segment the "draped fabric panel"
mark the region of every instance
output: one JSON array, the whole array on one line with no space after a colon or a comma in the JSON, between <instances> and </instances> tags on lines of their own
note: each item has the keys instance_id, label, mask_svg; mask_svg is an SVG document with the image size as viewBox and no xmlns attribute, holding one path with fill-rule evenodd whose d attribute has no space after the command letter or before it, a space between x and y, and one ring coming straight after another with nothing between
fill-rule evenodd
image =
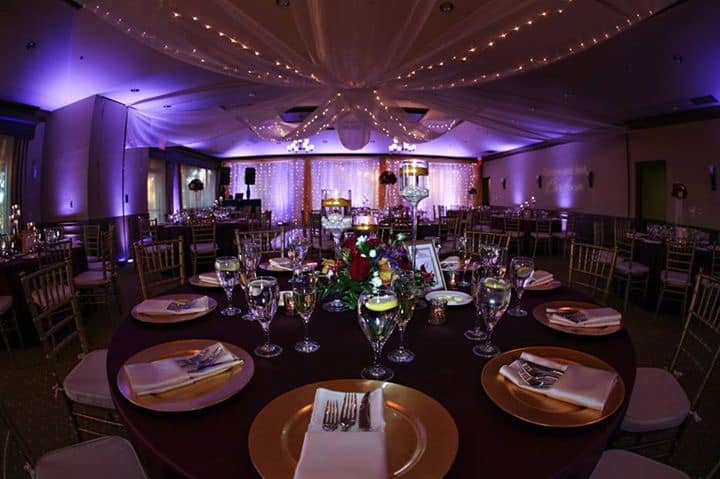
<instances>
[{"instance_id":1,"label":"draped fabric panel","mask_svg":"<svg viewBox=\"0 0 720 479\"><path fill-rule=\"evenodd\" d=\"M312 190L311 195L312 209L321 209L322 189L336 188L341 190L351 190L353 207L366 206L372 208L379 208L378 182L379 174L379 159L373 158L327 158L311 160L312 182Z\"/></svg>"},{"instance_id":2,"label":"draped fabric panel","mask_svg":"<svg viewBox=\"0 0 720 479\"><path fill-rule=\"evenodd\" d=\"M10 228L9 221L10 207L12 203L11 192L11 185L13 176L11 172L12 162L13 164L14 138L9 136L0 135L0 233L10 233Z\"/></svg>"},{"instance_id":3,"label":"draped fabric panel","mask_svg":"<svg viewBox=\"0 0 720 479\"><path fill-rule=\"evenodd\" d=\"M27 138L20 138L16 137L14 140L14 145L13 149L12 162L10 166L11 176L10 192L11 204L20 204L22 209L22 186L25 180L25 167L27 162L28 148L29 142Z\"/></svg>"},{"instance_id":4,"label":"draped fabric panel","mask_svg":"<svg viewBox=\"0 0 720 479\"><path fill-rule=\"evenodd\" d=\"M459 121L470 121L483 127L509 132L531 142L616 131L612 126L568 107L561 98L535 99L503 95L491 89L476 88L497 80L530 71L579 53L621 33L672 4L676 0L517 0L486 0L464 3L462 15L439 17L435 2L424 0L401 0L389 2L351 2L332 0L293 0L284 21L260 22L255 3L230 0L96 0L86 9L126 34L174 58L226 75L236 81L167 96L135 106L129 120L128 146L157 146L181 141L187 146L227 141L228 137L248 128L264 139L286 141L309 137L333 125L344 147L354 151L368 143L370 129L413 143L429 142L453 128ZM251 106L234 106L219 99L233 97L232 87L247 90L248 84L275 91L272 95L261 92ZM299 124L284 123L278 114L298 105L317 105L317 109ZM446 121L414 120L401 107L407 105L423 105L444 116ZM218 98L216 106L161 109L164 103L192 105L191 97Z\"/></svg>"}]
</instances>

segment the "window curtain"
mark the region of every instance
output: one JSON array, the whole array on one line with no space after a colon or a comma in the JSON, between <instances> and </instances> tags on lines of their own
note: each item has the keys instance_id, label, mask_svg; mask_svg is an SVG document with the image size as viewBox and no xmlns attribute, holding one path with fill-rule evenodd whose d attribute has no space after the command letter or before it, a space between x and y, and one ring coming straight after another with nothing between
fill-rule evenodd
<instances>
[{"instance_id":1,"label":"window curtain","mask_svg":"<svg viewBox=\"0 0 720 479\"><path fill-rule=\"evenodd\" d=\"M166 170L165 178L166 186L165 190L166 198L166 203L169 213L176 213L180 211L181 207L181 184L179 164L167 160L165 168Z\"/></svg>"},{"instance_id":2,"label":"window curtain","mask_svg":"<svg viewBox=\"0 0 720 479\"><path fill-rule=\"evenodd\" d=\"M321 158L323 159L311 159L312 189L311 195L312 209L320 209L322 189L331 188L337 188L341 190L351 190L353 207L366 206L372 208L379 208L378 186L379 182L379 158Z\"/></svg>"},{"instance_id":3,"label":"window curtain","mask_svg":"<svg viewBox=\"0 0 720 479\"><path fill-rule=\"evenodd\" d=\"M300 224L303 204L304 184L304 159L292 159L257 161L238 161L226 163L222 166L230 167L230 192L233 197L237 193L246 193L246 187L244 183L245 170L252 167L256 169L256 179L255 186L251 186L251 198L257 198L261 200L263 210L272 211L273 222L279 221L291 223L295 225Z\"/></svg>"},{"instance_id":4,"label":"window curtain","mask_svg":"<svg viewBox=\"0 0 720 479\"><path fill-rule=\"evenodd\" d=\"M150 159L149 166L147 184L148 209L149 219L156 219L160 222L164 222L167 212L166 177L166 162L162 160Z\"/></svg>"},{"instance_id":5,"label":"window curtain","mask_svg":"<svg viewBox=\"0 0 720 479\"><path fill-rule=\"evenodd\" d=\"M12 191L11 185L12 181L12 167L14 151L14 138L7 136L0 136L0 233L10 233L9 221L10 207L12 203L11 195Z\"/></svg>"},{"instance_id":6,"label":"window curtain","mask_svg":"<svg viewBox=\"0 0 720 479\"><path fill-rule=\"evenodd\" d=\"M187 165L180 165L181 181L182 207L188 209L207 208L211 206L216 199L216 188L215 171L208 169ZM191 181L196 178L203 182L205 188L200 191L191 191L188 186Z\"/></svg>"},{"instance_id":7,"label":"window curtain","mask_svg":"<svg viewBox=\"0 0 720 479\"><path fill-rule=\"evenodd\" d=\"M20 204L22 210L22 186L24 181L25 171L25 166L27 161L28 145L28 138L15 138L14 140L14 145L12 159L10 166L10 192L11 204Z\"/></svg>"}]
</instances>

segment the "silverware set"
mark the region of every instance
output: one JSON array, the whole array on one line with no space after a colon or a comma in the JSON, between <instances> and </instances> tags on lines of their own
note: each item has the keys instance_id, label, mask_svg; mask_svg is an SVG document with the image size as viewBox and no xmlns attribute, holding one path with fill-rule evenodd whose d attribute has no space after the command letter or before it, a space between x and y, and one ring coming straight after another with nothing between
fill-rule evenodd
<instances>
[{"instance_id":1,"label":"silverware set","mask_svg":"<svg viewBox=\"0 0 720 479\"><path fill-rule=\"evenodd\" d=\"M544 366L521 359L520 364L519 376L525 383L533 387L542 389L552 387L562 375L564 371L557 369Z\"/></svg>"},{"instance_id":2,"label":"silverware set","mask_svg":"<svg viewBox=\"0 0 720 479\"><path fill-rule=\"evenodd\" d=\"M353 393L346 393L343 398L342 404L340 406L337 400L328 400L325 405L323 416L323 422L322 427L324 431L335 431L339 427L341 431L347 431L357 422L358 414L358 404L356 395Z\"/></svg>"},{"instance_id":3,"label":"silverware set","mask_svg":"<svg viewBox=\"0 0 720 479\"><path fill-rule=\"evenodd\" d=\"M188 367L194 371L197 371L212 366L222 350L222 346L217 346L213 351L208 348L205 348L192 356L185 358L178 359L178 362L181 367Z\"/></svg>"}]
</instances>

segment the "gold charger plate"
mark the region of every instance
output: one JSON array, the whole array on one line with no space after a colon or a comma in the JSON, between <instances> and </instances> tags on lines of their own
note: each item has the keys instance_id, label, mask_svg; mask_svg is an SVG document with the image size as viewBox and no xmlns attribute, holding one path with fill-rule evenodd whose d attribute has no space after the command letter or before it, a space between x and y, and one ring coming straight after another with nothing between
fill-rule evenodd
<instances>
[{"instance_id":1,"label":"gold charger plate","mask_svg":"<svg viewBox=\"0 0 720 479\"><path fill-rule=\"evenodd\" d=\"M217 306L217 302L212 298L208 297L208 311L186 314L150 315L136 312L137 304L131 310L132 317L143 322L159 324L175 323L189 321L202 317L212 312ZM172 300L183 303L190 302L206 295L184 293L182 294L172 294L159 296L151 299L168 300Z\"/></svg>"},{"instance_id":2,"label":"gold charger plate","mask_svg":"<svg viewBox=\"0 0 720 479\"><path fill-rule=\"evenodd\" d=\"M590 336L602 336L609 335L621 330L623 327L622 317L620 323L621 324L596 327L577 327L551 323L546 312L547 308L557 309L570 312L582 309L593 309L601 306L592 303L573 301L554 301L543 303L537 306L533 310L533 315L536 320L542 324L552 329L563 332L575 335Z\"/></svg>"},{"instance_id":3,"label":"gold charger plate","mask_svg":"<svg viewBox=\"0 0 720 479\"><path fill-rule=\"evenodd\" d=\"M447 410L435 400L420 391L394 383L356 379L342 379L309 384L290 391L276 398L263 408L252 423L249 434L249 447L251 459L256 470L265 479L292 479L298 462L306 430L309 423L316 389L320 387L341 391L356 392L370 391L382 386L385 400L385 415L388 452L388 464L391 478L402 477L408 479L419 478L442 477L447 473L455 458L458 446L458 432L454 420Z\"/></svg>"},{"instance_id":4,"label":"gold charger plate","mask_svg":"<svg viewBox=\"0 0 720 479\"><path fill-rule=\"evenodd\" d=\"M197 287L208 288L212 288L221 289L222 287L217 283L212 283L201 280L199 273L190 277L187 281L192 285Z\"/></svg>"},{"instance_id":5,"label":"gold charger plate","mask_svg":"<svg viewBox=\"0 0 720 479\"><path fill-rule=\"evenodd\" d=\"M564 348L537 346L517 349L503 353L491 359L482 370L481 380L483 388L492 401L500 408L509 414L524 421L542 426L557 428L569 428L585 426L599 422L616 412L623 402L625 395L625 385L620 375L609 396L603 412L561 401L517 387L499 373L500 367L511 363L520 356L522 352L527 352L566 364L576 364L616 372L609 364L594 356L578 351Z\"/></svg>"},{"instance_id":6,"label":"gold charger plate","mask_svg":"<svg viewBox=\"0 0 720 479\"><path fill-rule=\"evenodd\" d=\"M252 357L243 349L230 343L222 342L225 348L244 362L223 372L200 380L192 384L161 393L138 396L133 392L124 368L120 368L116 380L117 386L123 396L133 404L146 409L163 412L182 412L203 409L219 403L229 398L244 388L254 374L254 363ZM139 352L130 357L124 364L148 362L167 358L189 356L219 341L206 339L192 339L175 341L159 344Z\"/></svg>"}]
</instances>

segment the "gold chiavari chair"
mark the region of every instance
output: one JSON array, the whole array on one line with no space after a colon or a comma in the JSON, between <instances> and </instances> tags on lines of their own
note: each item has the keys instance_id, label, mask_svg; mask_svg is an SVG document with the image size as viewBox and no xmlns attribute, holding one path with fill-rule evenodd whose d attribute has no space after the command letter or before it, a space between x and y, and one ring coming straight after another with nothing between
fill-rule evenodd
<instances>
[{"instance_id":1,"label":"gold chiavari chair","mask_svg":"<svg viewBox=\"0 0 720 479\"><path fill-rule=\"evenodd\" d=\"M563 250L563 256L566 256L569 250L568 246L571 241L576 238L576 223L577 219L575 215L571 214L567 218L564 231L561 231L552 233L553 239L557 239L561 241Z\"/></svg>"},{"instance_id":2,"label":"gold chiavari chair","mask_svg":"<svg viewBox=\"0 0 720 479\"><path fill-rule=\"evenodd\" d=\"M97 261L100 254L99 252L100 244L100 225L94 224L85 224L83 227L83 242L88 263L89 262Z\"/></svg>"},{"instance_id":3,"label":"gold chiavari chair","mask_svg":"<svg viewBox=\"0 0 720 479\"><path fill-rule=\"evenodd\" d=\"M117 266L115 258L115 242L114 229L110 228L105 232L101 233L100 255L99 261L93 264L93 268L75 275L73 281L75 287L79 294L79 298L83 304L99 304L108 305L114 300L119 311L121 311L121 303L119 295Z\"/></svg>"},{"instance_id":4,"label":"gold chiavari chair","mask_svg":"<svg viewBox=\"0 0 720 479\"><path fill-rule=\"evenodd\" d=\"M13 297L8 295L6 296L0 296L0 336L1 336L7 352L11 352L12 351L9 333L12 332L17 336L20 347L24 347L24 341L17 320L17 316L13 306Z\"/></svg>"},{"instance_id":5,"label":"gold chiavari chair","mask_svg":"<svg viewBox=\"0 0 720 479\"><path fill-rule=\"evenodd\" d=\"M206 222L191 225L191 230L192 240L190 248L193 264L193 274L198 274L198 264L202 263L207 264L213 264L216 258L218 246L216 240L216 226L214 222Z\"/></svg>"},{"instance_id":6,"label":"gold chiavari chair","mask_svg":"<svg viewBox=\"0 0 720 479\"><path fill-rule=\"evenodd\" d=\"M38 256L38 260L41 268L47 266L58 263L62 263L72 256L72 239L65 239L59 241L43 244L39 249Z\"/></svg>"},{"instance_id":7,"label":"gold chiavari chair","mask_svg":"<svg viewBox=\"0 0 720 479\"><path fill-rule=\"evenodd\" d=\"M272 211L264 211L262 212L256 212L250 219L248 223L249 225L249 229L254 231L257 230L268 230L272 228Z\"/></svg>"},{"instance_id":8,"label":"gold chiavari chair","mask_svg":"<svg viewBox=\"0 0 720 479\"><path fill-rule=\"evenodd\" d=\"M77 296L73 284L70 260L21 276L21 280L31 317L43 347L46 359L50 360L53 378L56 382L54 389L63 392L78 439L84 434L95 436L118 433L125 430L116 415L106 371L107 349L89 351L81 316ZM81 359L64 378L61 383L58 365L58 357L78 342L81 352Z\"/></svg>"},{"instance_id":9,"label":"gold chiavari chair","mask_svg":"<svg viewBox=\"0 0 720 479\"><path fill-rule=\"evenodd\" d=\"M616 238L616 248L618 256L616 263L614 276L616 281L623 283L624 295L623 310L626 310L631 289L639 289L643 291L643 298L646 300L649 281L649 267L634 260L636 239L626 236Z\"/></svg>"},{"instance_id":10,"label":"gold chiavari chair","mask_svg":"<svg viewBox=\"0 0 720 479\"><path fill-rule=\"evenodd\" d=\"M515 242L516 250L518 255L522 255L523 245L525 235L521 228L521 222L519 218L515 217L504 217L504 234L509 235L511 243Z\"/></svg>"},{"instance_id":11,"label":"gold chiavari chair","mask_svg":"<svg viewBox=\"0 0 720 479\"><path fill-rule=\"evenodd\" d=\"M0 458L0 469L4 477L8 470L23 469L33 478L55 479L71 477L75 479L95 479L99 477L106 479L148 479L132 446L126 439L116 436L106 436L83 442L48 452L39 457L34 453L5 408L4 402L0 397L0 425L4 431L3 454ZM16 457L15 448L19 451L18 460L23 463L13 468L10 459Z\"/></svg>"},{"instance_id":12,"label":"gold chiavari chair","mask_svg":"<svg viewBox=\"0 0 720 479\"><path fill-rule=\"evenodd\" d=\"M158 240L158 234L157 230L158 226L158 222L157 219L151 219L146 216L137 216L138 227L139 241L144 242L152 242Z\"/></svg>"},{"instance_id":13,"label":"gold chiavari chair","mask_svg":"<svg viewBox=\"0 0 720 479\"><path fill-rule=\"evenodd\" d=\"M285 253L285 231L283 226L278 229L248 231L244 231L234 230L235 240L235 246L239 249L243 243L250 241L257 242L260 246L260 251L262 255L269 256L275 256L278 252L282 258Z\"/></svg>"},{"instance_id":14,"label":"gold chiavari chair","mask_svg":"<svg viewBox=\"0 0 720 479\"><path fill-rule=\"evenodd\" d=\"M616 439L617 446L632 450L639 450L652 457L667 457L671 455L690 418L700 421L699 406L706 387L720 356L720 279L699 273L695 281L692 297L683 330L672 360L667 369L655 368L637 368L635 383L621 429L624 433Z\"/></svg>"},{"instance_id":15,"label":"gold chiavari chair","mask_svg":"<svg viewBox=\"0 0 720 479\"><path fill-rule=\"evenodd\" d=\"M334 249L333 240L327 235L322 227L322 215L320 211L313 211L310 213L309 232L308 238L309 237L311 241L311 253L318 258L323 258L332 256L334 253Z\"/></svg>"},{"instance_id":16,"label":"gold chiavari chair","mask_svg":"<svg viewBox=\"0 0 720 479\"><path fill-rule=\"evenodd\" d=\"M173 287L179 286L185 283L184 243L182 236L174 240L159 241L147 244L138 243L134 245L135 256L142 292L144 299L149 299Z\"/></svg>"},{"instance_id":17,"label":"gold chiavari chair","mask_svg":"<svg viewBox=\"0 0 720 479\"><path fill-rule=\"evenodd\" d=\"M604 244L605 232L604 221L593 221L593 244L597 246L603 246Z\"/></svg>"},{"instance_id":18,"label":"gold chiavari chair","mask_svg":"<svg viewBox=\"0 0 720 479\"><path fill-rule=\"evenodd\" d=\"M379 226L376 232L376 236L381 242L386 243L390 242L394 238L394 234L391 226Z\"/></svg>"},{"instance_id":19,"label":"gold chiavari chair","mask_svg":"<svg viewBox=\"0 0 720 479\"><path fill-rule=\"evenodd\" d=\"M712 245L712 253L711 266L710 275L716 277L720 277L720 244Z\"/></svg>"},{"instance_id":20,"label":"gold chiavari chair","mask_svg":"<svg viewBox=\"0 0 720 479\"><path fill-rule=\"evenodd\" d=\"M664 300L670 300L681 301L682 305L682 315L686 310L688 295L692 280L692 269L695 253L695 249L694 244L682 242L670 242L666 244L666 265L660 276L661 286L655 313L656 317Z\"/></svg>"},{"instance_id":21,"label":"gold chiavari chair","mask_svg":"<svg viewBox=\"0 0 720 479\"><path fill-rule=\"evenodd\" d=\"M626 237L633 232L632 221L625 219L621 219L615 218L613 226L613 236L614 244L617 244L618 240Z\"/></svg>"},{"instance_id":22,"label":"gold chiavari chair","mask_svg":"<svg viewBox=\"0 0 720 479\"><path fill-rule=\"evenodd\" d=\"M508 235L500 233L494 233L477 231L467 232L467 245L468 251L472 254L478 254L480 245L498 246L506 249L509 247L510 239Z\"/></svg>"},{"instance_id":23,"label":"gold chiavari chair","mask_svg":"<svg viewBox=\"0 0 720 479\"><path fill-rule=\"evenodd\" d=\"M545 252L548 256L552 255L552 221L549 219L536 219L535 231L530 233L530 235L533 240L533 258L536 256L537 252L538 243L543 243L545 248Z\"/></svg>"},{"instance_id":24,"label":"gold chiavari chair","mask_svg":"<svg viewBox=\"0 0 720 479\"><path fill-rule=\"evenodd\" d=\"M571 244L571 249L568 276L568 287L578 287L587 291L593 296L599 298L604 304L609 293L616 261L617 254L615 250L593 245L578 243L573 240Z\"/></svg>"}]
</instances>

